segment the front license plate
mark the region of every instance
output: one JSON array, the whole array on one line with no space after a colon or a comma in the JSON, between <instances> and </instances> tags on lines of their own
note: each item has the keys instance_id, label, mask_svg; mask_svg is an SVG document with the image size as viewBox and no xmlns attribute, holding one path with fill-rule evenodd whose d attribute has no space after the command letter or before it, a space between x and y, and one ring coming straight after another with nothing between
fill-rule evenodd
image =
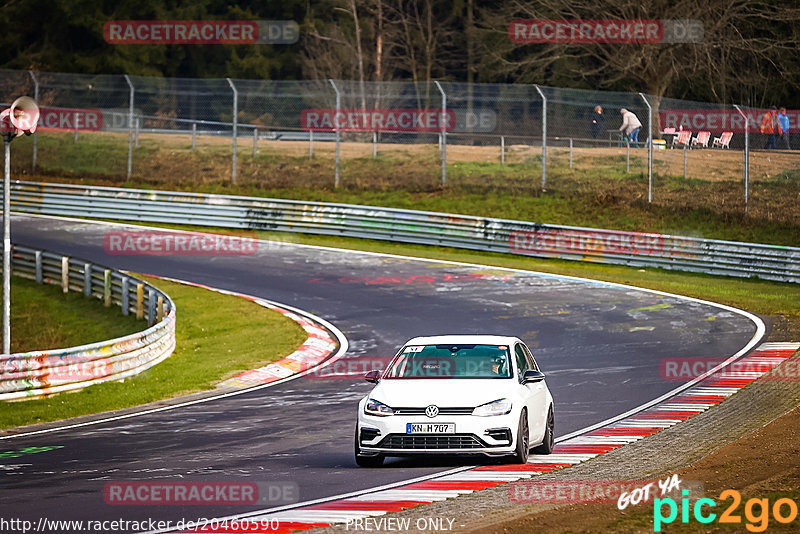
<instances>
[{"instance_id":1,"label":"front license plate","mask_svg":"<svg viewBox=\"0 0 800 534\"><path fill-rule=\"evenodd\" d=\"M455 423L407 423L407 427L406 434L451 434L455 433Z\"/></svg>"}]
</instances>

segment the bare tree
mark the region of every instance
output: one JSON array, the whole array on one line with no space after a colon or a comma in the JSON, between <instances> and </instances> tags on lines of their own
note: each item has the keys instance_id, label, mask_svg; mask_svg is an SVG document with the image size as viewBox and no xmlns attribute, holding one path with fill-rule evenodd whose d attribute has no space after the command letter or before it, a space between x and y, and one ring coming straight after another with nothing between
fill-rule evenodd
<instances>
[{"instance_id":1,"label":"bare tree","mask_svg":"<svg viewBox=\"0 0 800 534\"><path fill-rule=\"evenodd\" d=\"M781 67L779 58L795 56L798 45L797 22L800 18L800 10L795 2L747 0L679 0L672 2L652 0L514 0L495 13L484 9L483 45L484 66L496 75L505 76L519 82L542 82L550 79L554 72L567 73L576 81L590 86L647 92L656 98L655 115L661 98L668 95L671 88L681 85L690 87L705 83L713 97L727 104L732 97L740 98L750 93L746 88L763 87L764 81L796 76ZM652 19L667 20L676 18L700 20L705 28L702 42L677 44L657 43L594 44L513 44L508 36L509 23L515 19Z\"/></svg>"}]
</instances>

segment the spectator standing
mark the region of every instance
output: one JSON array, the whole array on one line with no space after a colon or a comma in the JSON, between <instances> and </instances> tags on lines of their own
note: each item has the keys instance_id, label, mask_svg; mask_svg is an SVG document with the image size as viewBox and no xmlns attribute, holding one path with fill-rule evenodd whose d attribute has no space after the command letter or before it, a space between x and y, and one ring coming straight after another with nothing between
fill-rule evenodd
<instances>
[{"instance_id":1,"label":"spectator standing","mask_svg":"<svg viewBox=\"0 0 800 534\"><path fill-rule=\"evenodd\" d=\"M603 113L603 108L599 105L595 107L591 117L591 135L593 139L597 139L600 134L602 134L605 128L605 119Z\"/></svg>"},{"instance_id":2,"label":"spectator standing","mask_svg":"<svg viewBox=\"0 0 800 534\"><path fill-rule=\"evenodd\" d=\"M778 115L778 121L780 128L781 132L780 136L782 148L789 150L791 149L790 145L789 134L789 119L786 113L786 107L780 107Z\"/></svg>"},{"instance_id":3,"label":"spectator standing","mask_svg":"<svg viewBox=\"0 0 800 534\"><path fill-rule=\"evenodd\" d=\"M635 114L622 107L621 112L623 119L622 125L620 126L619 130L624 132L624 133L635 147L638 147L638 134L642 124Z\"/></svg>"},{"instance_id":4,"label":"spectator standing","mask_svg":"<svg viewBox=\"0 0 800 534\"><path fill-rule=\"evenodd\" d=\"M780 126L777 114L777 108L773 106L766 112L762 118L761 123L761 133L767 135L767 139L765 144L764 149L777 149L777 138L780 133Z\"/></svg>"}]
</instances>

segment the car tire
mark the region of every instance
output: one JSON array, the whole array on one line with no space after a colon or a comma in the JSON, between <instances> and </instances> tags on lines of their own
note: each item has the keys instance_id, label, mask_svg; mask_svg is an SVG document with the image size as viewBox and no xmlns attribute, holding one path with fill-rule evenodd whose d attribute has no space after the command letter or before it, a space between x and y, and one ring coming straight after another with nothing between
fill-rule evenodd
<instances>
[{"instance_id":1,"label":"car tire","mask_svg":"<svg viewBox=\"0 0 800 534\"><path fill-rule=\"evenodd\" d=\"M553 453L554 443L554 417L552 405L549 409L547 419L545 433L543 439L542 444L533 449L534 453L538 454L547 455Z\"/></svg>"},{"instance_id":2,"label":"car tire","mask_svg":"<svg viewBox=\"0 0 800 534\"><path fill-rule=\"evenodd\" d=\"M376 455L360 455L360 448L358 430L358 426L356 425L354 448L355 458L356 464L360 467L376 468L382 466L384 461L384 456L380 454Z\"/></svg>"},{"instance_id":3,"label":"car tire","mask_svg":"<svg viewBox=\"0 0 800 534\"><path fill-rule=\"evenodd\" d=\"M513 456L513 462L519 464L526 464L529 456L529 430L527 414L526 410L523 410L520 416L520 419L517 436L517 444L515 452Z\"/></svg>"}]
</instances>

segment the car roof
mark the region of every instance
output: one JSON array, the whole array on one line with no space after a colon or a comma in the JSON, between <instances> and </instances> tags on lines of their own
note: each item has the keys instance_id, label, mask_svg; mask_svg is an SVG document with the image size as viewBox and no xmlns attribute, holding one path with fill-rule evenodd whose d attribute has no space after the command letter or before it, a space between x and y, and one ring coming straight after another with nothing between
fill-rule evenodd
<instances>
[{"instance_id":1,"label":"car roof","mask_svg":"<svg viewBox=\"0 0 800 534\"><path fill-rule=\"evenodd\" d=\"M405 345L423 345L446 344L475 344L498 345L511 345L516 342L522 342L519 338L511 336L487 335L439 335L437 336L430 336L416 337L408 341Z\"/></svg>"}]
</instances>

